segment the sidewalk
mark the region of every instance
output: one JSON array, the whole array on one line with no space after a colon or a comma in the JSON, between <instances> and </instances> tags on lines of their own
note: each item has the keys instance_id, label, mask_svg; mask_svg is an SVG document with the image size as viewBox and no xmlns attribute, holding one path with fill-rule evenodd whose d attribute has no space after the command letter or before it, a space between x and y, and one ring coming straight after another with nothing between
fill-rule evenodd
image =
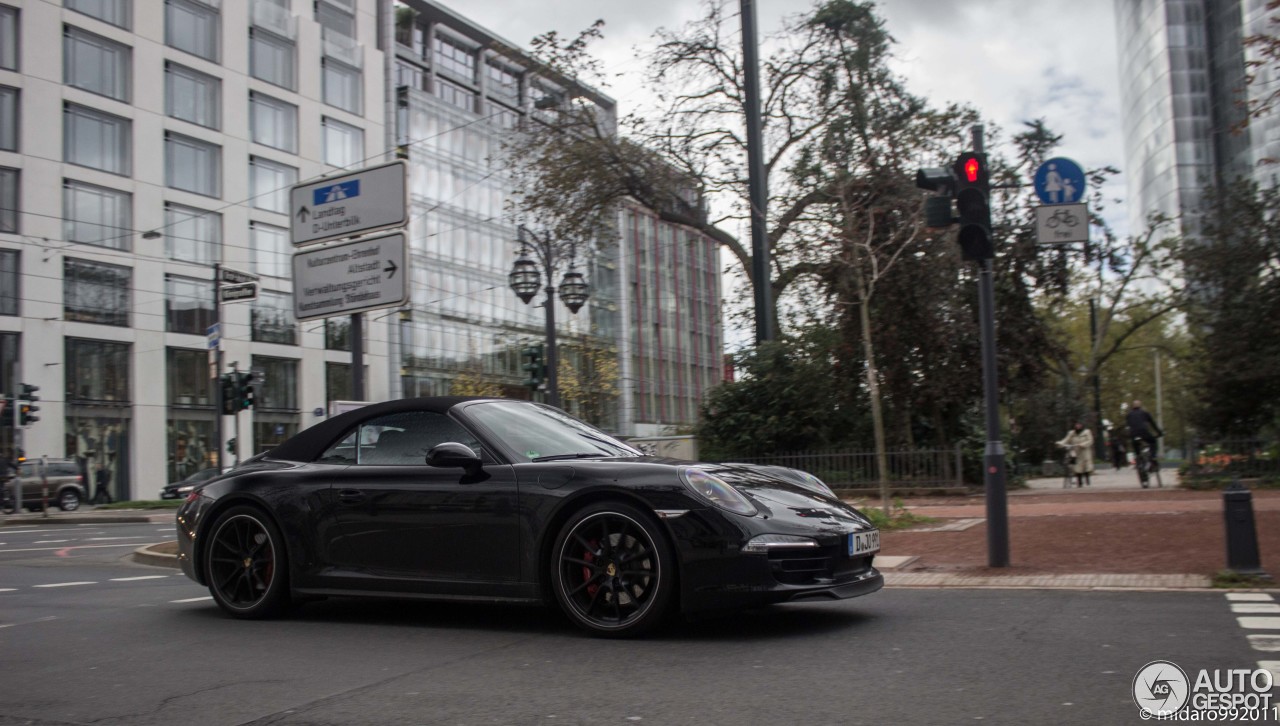
<instances>
[{"instance_id":1,"label":"sidewalk","mask_svg":"<svg viewBox=\"0 0 1280 726\"><path fill-rule=\"evenodd\" d=\"M56 508L50 508L47 514L38 512L34 513L26 512L6 515L0 513L0 526L25 526L85 524L132 523L157 523L170 524L174 522L175 510L110 510L82 507L72 512L64 512Z\"/></svg>"},{"instance_id":2,"label":"sidewalk","mask_svg":"<svg viewBox=\"0 0 1280 726\"><path fill-rule=\"evenodd\" d=\"M1176 472L1168 470L1164 488L1140 489L1133 469L1095 473L1092 487L1063 489L1061 478L1033 480L1029 489L1011 492L1008 498L1010 567L987 568L986 502L982 495L911 499L906 506L913 513L934 518L937 522L882 534L882 553L888 586L1179 589L1211 587L1213 575L1226 567L1225 532L1222 492L1173 489ZM1253 491L1253 506L1263 569L1270 567L1280 577L1280 490Z\"/></svg>"}]
</instances>

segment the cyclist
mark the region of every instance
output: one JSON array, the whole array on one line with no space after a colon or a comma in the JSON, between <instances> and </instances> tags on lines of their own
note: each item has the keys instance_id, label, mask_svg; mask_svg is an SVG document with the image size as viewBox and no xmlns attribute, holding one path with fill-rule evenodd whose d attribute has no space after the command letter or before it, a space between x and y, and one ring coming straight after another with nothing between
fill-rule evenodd
<instances>
[{"instance_id":1,"label":"cyclist","mask_svg":"<svg viewBox=\"0 0 1280 726\"><path fill-rule=\"evenodd\" d=\"M1071 471L1076 475L1078 488L1091 483L1091 476L1093 469L1093 445L1094 441L1092 432L1081 423L1077 422L1069 433L1056 444L1069 450L1074 456L1074 464Z\"/></svg>"},{"instance_id":2,"label":"cyclist","mask_svg":"<svg viewBox=\"0 0 1280 726\"><path fill-rule=\"evenodd\" d=\"M1142 408L1142 402L1134 399L1131 409L1126 415L1126 423L1134 448L1135 455L1139 453L1139 443L1145 443L1150 456L1154 459L1157 454L1157 437L1163 437L1163 433L1149 412Z\"/></svg>"}]
</instances>

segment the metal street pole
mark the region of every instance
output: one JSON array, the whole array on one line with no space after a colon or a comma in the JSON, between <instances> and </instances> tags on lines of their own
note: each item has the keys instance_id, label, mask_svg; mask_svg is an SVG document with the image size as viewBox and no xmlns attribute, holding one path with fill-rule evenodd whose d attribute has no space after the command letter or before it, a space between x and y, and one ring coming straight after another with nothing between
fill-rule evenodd
<instances>
[{"instance_id":1,"label":"metal street pole","mask_svg":"<svg viewBox=\"0 0 1280 726\"><path fill-rule=\"evenodd\" d=\"M1094 442L1095 446L1095 457L1101 460L1106 458L1105 450L1103 444L1104 431L1103 427L1101 406L1100 375L1099 368L1095 360L1092 379L1095 421L1094 426L1096 433ZM1090 333L1091 349L1096 351L1098 347L1097 334L1097 309L1096 298L1090 297Z\"/></svg>"},{"instance_id":2,"label":"metal street pole","mask_svg":"<svg viewBox=\"0 0 1280 726\"><path fill-rule=\"evenodd\" d=\"M351 363L351 374L352 396L355 401L365 401L364 357L363 342L364 338L363 329L363 313L353 313L350 317Z\"/></svg>"},{"instance_id":3,"label":"metal street pole","mask_svg":"<svg viewBox=\"0 0 1280 726\"><path fill-rule=\"evenodd\" d=\"M741 0L741 15L744 79L744 86L748 163L748 178L751 213L752 268L757 343L769 341L776 337L770 271L770 255L767 225L767 180L764 169L755 1Z\"/></svg>"},{"instance_id":4,"label":"metal street pole","mask_svg":"<svg viewBox=\"0 0 1280 726\"><path fill-rule=\"evenodd\" d=\"M1154 351L1154 377L1156 401L1156 422L1162 432L1164 431L1163 406L1163 396L1162 389L1160 349L1155 347ZM1159 448L1159 440L1157 440L1157 452Z\"/></svg>"},{"instance_id":5,"label":"metal street pole","mask_svg":"<svg viewBox=\"0 0 1280 726\"><path fill-rule=\"evenodd\" d=\"M987 438L984 456L984 475L987 521L988 563L989 567L1006 567L1010 565L1005 452L1001 438L996 340L993 259L988 257L980 262L979 277L979 306L986 430ZM972 130L973 148L976 153L984 154L982 125L975 125Z\"/></svg>"},{"instance_id":6,"label":"metal street pole","mask_svg":"<svg viewBox=\"0 0 1280 726\"><path fill-rule=\"evenodd\" d=\"M544 264L547 280L545 308L546 328L547 404L556 407L560 407L560 399L558 387L558 364L555 321L555 297L556 288L552 283L552 275L553 271L549 261L550 249L545 250Z\"/></svg>"},{"instance_id":7,"label":"metal street pole","mask_svg":"<svg viewBox=\"0 0 1280 726\"><path fill-rule=\"evenodd\" d=\"M218 331L218 339L215 355L215 369L212 381L216 406L216 445L214 449L217 457L215 466L221 471L224 463L223 451L225 446L224 415L224 405L221 377L224 366L221 324L221 299L220 295L221 279L221 263L215 263L214 268L213 303L213 321Z\"/></svg>"}]
</instances>

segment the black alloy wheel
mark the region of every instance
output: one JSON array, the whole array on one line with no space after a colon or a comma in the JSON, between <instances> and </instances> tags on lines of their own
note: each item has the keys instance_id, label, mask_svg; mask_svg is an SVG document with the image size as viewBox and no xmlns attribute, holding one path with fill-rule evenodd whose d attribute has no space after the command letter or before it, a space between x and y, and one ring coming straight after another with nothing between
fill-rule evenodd
<instances>
[{"instance_id":1,"label":"black alloy wheel","mask_svg":"<svg viewBox=\"0 0 1280 726\"><path fill-rule=\"evenodd\" d=\"M78 492L74 489L66 489L59 494L58 501L59 508L64 511L73 511L79 508L81 498Z\"/></svg>"},{"instance_id":2,"label":"black alloy wheel","mask_svg":"<svg viewBox=\"0 0 1280 726\"><path fill-rule=\"evenodd\" d=\"M212 526L210 539L204 547L208 587L214 599L223 610L238 618L255 619L272 617L282 612L290 602L287 580L287 561L282 538L277 527L258 509L248 506L236 506L224 512Z\"/></svg>"},{"instance_id":3,"label":"black alloy wheel","mask_svg":"<svg viewBox=\"0 0 1280 726\"><path fill-rule=\"evenodd\" d=\"M635 507L620 502L604 502L592 505L575 514L563 527L553 550L553 587L561 608L577 625L594 634L611 637L631 637L645 632L663 620L672 601L675 585L673 556L665 535L651 517Z\"/></svg>"}]
</instances>

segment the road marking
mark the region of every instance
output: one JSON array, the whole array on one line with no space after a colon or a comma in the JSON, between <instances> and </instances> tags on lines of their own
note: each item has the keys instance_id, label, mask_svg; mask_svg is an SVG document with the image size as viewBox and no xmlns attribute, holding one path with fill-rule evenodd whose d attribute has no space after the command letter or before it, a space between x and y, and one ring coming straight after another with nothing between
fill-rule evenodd
<instances>
[{"instance_id":1,"label":"road marking","mask_svg":"<svg viewBox=\"0 0 1280 726\"><path fill-rule=\"evenodd\" d=\"M87 545L68 547L56 547L9 549L0 550L0 554L5 553L34 552L37 551L47 551L95 548L128 547L136 546L134 544L124 543L122 544Z\"/></svg>"},{"instance_id":2,"label":"road marking","mask_svg":"<svg viewBox=\"0 0 1280 726\"><path fill-rule=\"evenodd\" d=\"M87 538L87 541L107 541L116 540L137 539L146 538L146 536L120 536L118 537L95 537Z\"/></svg>"},{"instance_id":3,"label":"road marking","mask_svg":"<svg viewBox=\"0 0 1280 726\"><path fill-rule=\"evenodd\" d=\"M16 591L16 588L0 588L0 592L11 592Z\"/></svg>"},{"instance_id":4,"label":"road marking","mask_svg":"<svg viewBox=\"0 0 1280 726\"><path fill-rule=\"evenodd\" d=\"M31 624L56 620L57 616L47 616L34 620L16 623L0 624L0 629L13 627L19 625Z\"/></svg>"},{"instance_id":5,"label":"road marking","mask_svg":"<svg viewBox=\"0 0 1280 726\"><path fill-rule=\"evenodd\" d=\"M31 586L35 588L51 588L64 587L99 584L95 581L80 581L78 582L54 583L37 585Z\"/></svg>"},{"instance_id":6,"label":"road marking","mask_svg":"<svg viewBox=\"0 0 1280 726\"><path fill-rule=\"evenodd\" d=\"M1244 603L1233 603L1231 607L1233 612L1240 613L1280 613L1280 603L1271 603L1248 602Z\"/></svg>"},{"instance_id":7,"label":"road marking","mask_svg":"<svg viewBox=\"0 0 1280 726\"><path fill-rule=\"evenodd\" d=\"M205 596L201 597L183 599L171 601L169 602L177 604L213 600L212 596Z\"/></svg>"},{"instance_id":8,"label":"road marking","mask_svg":"<svg viewBox=\"0 0 1280 726\"><path fill-rule=\"evenodd\" d=\"M1247 637L1252 647L1256 650L1268 652L1280 652L1280 636L1276 635L1256 634L1249 634Z\"/></svg>"},{"instance_id":9,"label":"road marking","mask_svg":"<svg viewBox=\"0 0 1280 726\"><path fill-rule=\"evenodd\" d=\"M52 528L43 526L29 529L14 529L4 528L4 532L8 534L17 533L42 533L65 532L77 532L84 533L84 530L79 528ZM88 525L89 526L102 526L100 525ZM95 532L98 533L105 533L103 532Z\"/></svg>"},{"instance_id":10,"label":"road marking","mask_svg":"<svg viewBox=\"0 0 1280 726\"><path fill-rule=\"evenodd\" d=\"M1227 593L1225 598L1229 601L1242 602L1254 601L1259 602L1273 602L1274 598L1271 595L1263 593Z\"/></svg>"},{"instance_id":11,"label":"road marking","mask_svg":"<svg viewBox=\"0 0 1280 726\"><path fill-rule=\"evenodd\" d=\"M1258 661L1259 668L1270 671L1272 674L1275 682L1280 683L1280 661L1272 660L1265 660L1263 661Z\"/></svg>"},{"instance_id":12,"label":"road marking","mask_svg":"<svg viewBox=\"0 0 1280 726\"><path fill-rule=\"evenodd\" d=\"M1251 617L1247 616L1237 618L1239 625L1244 628L1251 629L1280 629L1280 617Z\"/></svg>"},{"instance_id":13,"label":"road marking","mask_svg":"<svg viewBox=\"0 0 1280 726\"><path fill-rule=\"evenodd\" d=\"M110 581L119 582L125 582L146 580L155 579L164 579L169 577L169 575L152 575L148 576L141 576L117 578L111 578Z\"/></svg>"},{"instance_id":14,"label":"road marking","mask_svg":"<svg viewBox=\"0 0 1280 726\"><path fill-rule=\"evenodd\" d=\"M56 539L54 540L41 540L30 543L33 544L44 544L63 543L73 541L69 539Z\"/></svg>"}]
</instances>

